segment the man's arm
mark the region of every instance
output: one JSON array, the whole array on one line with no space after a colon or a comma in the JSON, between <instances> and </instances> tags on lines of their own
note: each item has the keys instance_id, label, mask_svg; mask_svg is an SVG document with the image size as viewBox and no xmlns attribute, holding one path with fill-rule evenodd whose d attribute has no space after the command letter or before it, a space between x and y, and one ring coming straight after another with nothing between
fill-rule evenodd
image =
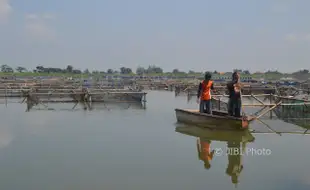
<instances>
[{"instance_id":1,"label":"man's arm","mask_svg":"<svg viewBox=\"0 0 310 190\"><path fill-rule=\"evenodd\" d=\"M210 153L211 160L212 160L215 152L215 150L211 150L213 151Z\"/></svg>"},{"instance_id":2,"label":"man's arm","mask_svg":"<svg viewBox=\"0 0 310 190\"><path fill-rule=\"evenodd\" d=\"M202 83L200 83L198 89L197 94L197 98L199 98L201 94L202 88Z\"/></svg>"},{"instance_id":3,"label":"man's arm","mask_svg":"<svg viewBox=\"0 0 310 190\"><path fill-rule=\"evenodd\" d=\"M211 90L214 90L214 83L212 83L211 88Z\"/></svg>"},{"instance_id":4,"label":"man's arm","mask_svg":"<svg viewBox=\"0 0 310 190\"><path fill-rule=\"evenodd\" d=\"M227 88L229 91L233 90L234 86L232 85L235 83L231 82L228 82L227 84Z\"/></svg>"},{"instance_id":5,"label":"man's arm","mask_svg":"<svg viewBox=\"0 0 310 190\"><path fill-rule=\"evenodd\" d=\"M217 93L219 92L215 89L214 84L215 83L212 83L211 88L211 89L213 93Z\"/></svg>"}]
</instances>

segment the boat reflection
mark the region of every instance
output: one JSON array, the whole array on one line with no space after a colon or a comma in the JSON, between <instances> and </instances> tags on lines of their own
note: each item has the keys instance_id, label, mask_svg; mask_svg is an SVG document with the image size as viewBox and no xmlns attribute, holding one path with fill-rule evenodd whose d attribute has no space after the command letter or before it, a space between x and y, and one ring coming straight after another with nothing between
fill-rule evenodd
<instances>
[{"instance_id":1,"label":"boat reflection","mask_svg":"<svg viewBox=\"0 0 310 190\"><path fill-rule=\"evenodd\" d=\"M194 126L185 125L177 124L175 130L176 132L195 137L197 138L197 149L198 155L198 159L204 163L204 168L208 170L211 168L211 163L214 157L219 149L211 147L212 141L226 142L226 150L230 151L227 153L228 157L228 164L226 170L226 174L230 177L233 184L237 185L239 181L239 177L243 169L242 156L244 154L247 143L254 142L255 139L251 132L247 130L243 131L223 131L213 130L206 128L202 128Z\"/></svg>"}]
</instances>

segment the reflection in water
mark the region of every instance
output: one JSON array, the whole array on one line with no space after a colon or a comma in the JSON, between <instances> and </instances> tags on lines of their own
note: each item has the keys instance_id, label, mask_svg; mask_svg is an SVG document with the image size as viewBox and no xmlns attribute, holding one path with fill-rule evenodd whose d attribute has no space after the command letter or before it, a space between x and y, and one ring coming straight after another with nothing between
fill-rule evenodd
<instances>
[{"instance_id":1,"label":"reflection in water","mask_svg":"<svg viewBox=\"0 0 310 190\"><path fill-rule=\"evenodd\" d=\"M238 184L238 178L243 169L242 158L242 150L240 146L242 144L239 142L230 141L228 142L227 143L227 150L231 151L233 151L228 154L228 165L226 170L226 174L230 176L233 184ZM245 144L244 142L243 144Z\"/></svg>"},{"instance_id":2,"label":"reflection in water","mask_svg":"<svg viewBox=\"0 0 310 190\"><path fill-rule=\"evenodd\" d=\"M198 128L200 127L182 125L178 124L176 128L176 132L177 132L191 136L197 137L197 148L198 156L199 160L203 161L206 169L211 169L211 161L213 160L215 152L214 148L211 152L211 142L213 141L226 142L228 159L228 164L226 170L226 174L231 177L231 180L233 184L237 185L239 181L239 177L243 169L242 156L245 150L246 143L255 141L255 139L249 131L222 131L212 130L205 128Z\"/></svg>"},{"instance_id":3,"label":"reflection in water","mask_svg":"<svg viewBox=\"0 0 310 190\"><path fill-rule=\"evenodd\" d=\"M98 110L103 109L119 108L122 109L146 109L146 105L145 103L137 102L126 102L118 103L108 102L106 103L92 103L92 109Z\"/></svg>"},{"instance_id":4,"label":"reflection in water","mask_svg":"<svg viewBox=\"0 0 310 190\"><path fill-rule=\"evenodd\" d=\"M191 101L193 96L187 96L187 102L190 102Z\"/></svg>"},{"instance_id":5,"label":"reflection in water","mask_svg":"<svg viewBox=\"0 0 310 190\"><path fill-rule=\"evenodd\" d=\"M146 109L146 105L145 103L137 102L125 102L117 103L119 102L113 103L115 102L87 103L80 102L78 103L55 103L43 104L39 104L36 106L30 107L32 108L27 107L27 111L36 110L51 110L55 111L65 110L70 111L75 110L73 111L82 110L86 110L90 111L101 110L121 109Z\"/></svg>"},{"instance_id":6,"label":"reflection in water","mask_svg":"<svg viewBox=\"0 0 310 190\"><path fill-rule=\"evenodd\" d=\"M302 105L284 106L280 106L276 109L274 111L277 117L282 120L288 123L289 123L308 129L310 129L310 122L309 124L310 116L310 106L308 106L305 104L306 105ZM295 101L293 102L288 102L291 103L303 103L300 101Z\"/></svg>"},{"instance_id":7,"label":"reflection in water","mask_svg":"<svg viewBox=\"0 0 310 190\"><path fill-rule=\"evenodd\" d=\"M0 127L0 149L3 148L7 147L13 140L13 136L9 128L6 124L2 123L2 125Z\"/></svg>"},{"instance_id":8,"label":"reflection in water","mask_svg":"<svg viewBox=\"0 0 310 190\"><path fill-rule=\"evenodd\" d=\"M211 165L210 162L213 158L215 150L212 150L211 154L210 151L210 147L211 141L207 139L199 138L197 140L197 146L198 158L202 161L204 162L204 166L206 169L210 169Z\"/></svg>"}]
</instances>

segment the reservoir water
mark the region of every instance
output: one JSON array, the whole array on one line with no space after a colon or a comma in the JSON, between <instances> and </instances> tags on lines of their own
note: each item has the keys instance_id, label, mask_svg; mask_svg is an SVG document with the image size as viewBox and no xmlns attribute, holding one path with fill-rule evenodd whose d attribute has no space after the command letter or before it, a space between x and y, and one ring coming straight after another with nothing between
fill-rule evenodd
<instances>
[{"instance_id":1,"label":"reservoir water","mask_svg":"<svg viewBox=\"0 0 310 190\"><path fill-rule=\"evenodd\" d=\"M241 155L226 155L233 142L215 141L188 135L176 132L176 121L174 108L197 108L195 101L188 103L186 97L175 97L173 92L148 92L146 109L140 109L135 106L108 106L100 110L86 111L80 109L76 111L61 110L57 111L37 110L25 112L26 104L15 104L1 105L0 146L0 190L7 190L102 190L156 190L160 189L179 190L201 189L228 190L233 189L250 190L306 190L310 189L310 167L308 163L310 156L309 148L310 140L309 135L289 134L259 134L253 133L254 141L246 143L245 152ZM211 150L216 150L207 167L201 158L196 143L204 140L209 143ZM280 121L271 121L271 126L277 128L289 128L290 125ZM51 105L51 107L65 107L70 108L74 105ZM265 128L255 124L257 128Z\"/></svg>"}]
</instances>

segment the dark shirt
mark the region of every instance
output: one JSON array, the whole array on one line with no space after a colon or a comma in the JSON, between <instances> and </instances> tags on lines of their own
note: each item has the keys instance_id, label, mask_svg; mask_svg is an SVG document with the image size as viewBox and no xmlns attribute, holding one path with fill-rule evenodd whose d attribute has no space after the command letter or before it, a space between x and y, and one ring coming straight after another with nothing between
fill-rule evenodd
<instances>
[{"instance_id":1,"label":"dark shirt","mask_svg":"<svg viewBox=\"0 0 310 190\"><path fill-rule=\"evenodd\" d=\"M234 89L234 84L238 83L236 82L238 81L232 81L228 83L227 84L227 88L229 96L229 98L233 98L236 99L240 98L240 93L238 92L236 93Z\"/></svg>"},{"instance_id":2,"label":"dark shirt","mask_svg":"<svg viewBox=\"0 0 310 190\"><path fill-rule=\"evenodd\" d=\"M201 94L203 89L202 90L203 86L202 82L201 81L198 88L197 97L198 98L199 98ZM215 83L212 83L211 88L211 90L214 90L214 85L213 84ZM206 80L206 82L207 82L207 81Z\"/></svg>"}]
</instances>

